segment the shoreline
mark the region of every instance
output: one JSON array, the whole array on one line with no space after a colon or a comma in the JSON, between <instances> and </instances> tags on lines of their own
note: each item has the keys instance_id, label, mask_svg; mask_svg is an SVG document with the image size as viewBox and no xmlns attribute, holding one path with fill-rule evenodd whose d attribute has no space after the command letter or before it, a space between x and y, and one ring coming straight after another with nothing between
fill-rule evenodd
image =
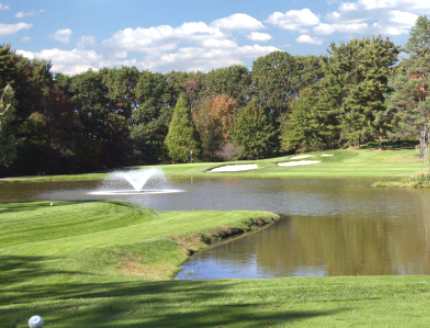
<instances>
[{"instance_id":1,"label":"shoreline","mask_svg":"<svg viewBox=\"0 0 430 328\"><path fill-rule=\"evenodd\" d=\"M208 179L231 178L252 178L261 179L276 178L280 179L297 178L365 178L401 180L415 175L428 169L428 164L419 159L415 150L387 150L383 151L373 150L336 150L331 152L333 157L324 157L324 151L301 156L310 156L321 161L321 163L307 166L285 167L279 167L279 163L292 160L293 156L288 156L250 161L249 160L206 163L205 162L195 163L129 167L130 169L161 168L168 178L178 179L183 178L203 178ZM110 172L99 173L91 173L56 175L17 177L0 178L0 184L19 183L76 182L102 181ZM209 171L224 166L249 165L252 164L258 165L257 169L250 171L228 172L217 173Z\"/></svg>"},{"instance_id":2,"label":"shoreline","mask_svg":"<svg viewBox=\"0 0 430 328\"><path fill-rule=\"evenodd\" d=\"M187 258L179 264L177 270L171 274L170 280L177 281L189 281L187 280L176 279L176 277L181 270L184 264L190 260L194 255L240 239L245 238L251 235L256 234L268 229L282 220L282 216L274 213L274 217L266 219L262 218L250 219L246 222L244 222L246 228L240 227L227 227L216 230L212 232L200 234L200 233L195 237L200 239L199 247L187 247L184 245L184 250L187 254ZM188 237L193 239L193 235Z\"/></svg>"}]
</instances>

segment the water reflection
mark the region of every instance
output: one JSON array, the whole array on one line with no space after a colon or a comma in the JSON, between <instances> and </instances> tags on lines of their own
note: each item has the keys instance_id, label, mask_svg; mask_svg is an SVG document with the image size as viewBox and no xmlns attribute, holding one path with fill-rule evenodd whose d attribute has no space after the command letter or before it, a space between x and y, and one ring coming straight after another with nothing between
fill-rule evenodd
<instances>
[{"instance_id":1,"label":"water reflection","mask_svg":"<svg viewBox=\"0 0 430 328\"><path fill-rule=\"evenodd\" d=\"M402 217L386 204L381 204L374 216L352 215L347 213L343 215L301 216L286 217L278 224L262 232L210 250L197 255L184 266L177 278L182 279L201 279L238 278L253 272L253 277L267 277L293 275L307 276L338 275L422 274L430 274L430 234L430 205L425 194L415 193L404 198L404 205L408 212L402 211ZM211 263L209 274L205 268L207 263Z\"/></svg>"}]
</instances>

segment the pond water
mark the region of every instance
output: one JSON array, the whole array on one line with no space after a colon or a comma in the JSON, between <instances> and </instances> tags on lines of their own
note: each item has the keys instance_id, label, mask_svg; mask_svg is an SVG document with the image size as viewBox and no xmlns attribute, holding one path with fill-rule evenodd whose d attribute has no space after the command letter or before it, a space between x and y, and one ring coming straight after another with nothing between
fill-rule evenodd
<instances>
[{"instance_id":1,"label":"pond water","mask_svg":"<svg viewBox=\"0 0 430 328\"><path fill-rule=\"evenodd\" d=\"M383 189L370 188L371 181L359 179L190 179L170 182L169 188L185 189L185 193L150 195L111 196L110 199L126 201L161 210L215 209L220 210L244 209L267 210L281 214L283 218L280 222L261 232L244 237L197 254L184 265L176 278L182 279L262 278L280 276L374 275L378 274L430 274L430 191ZM99 185L93 182L71 183L0 184L0 202L42 199L47 200L72 200L96 198L85 194Z\"/></svg>"}]
</instances>

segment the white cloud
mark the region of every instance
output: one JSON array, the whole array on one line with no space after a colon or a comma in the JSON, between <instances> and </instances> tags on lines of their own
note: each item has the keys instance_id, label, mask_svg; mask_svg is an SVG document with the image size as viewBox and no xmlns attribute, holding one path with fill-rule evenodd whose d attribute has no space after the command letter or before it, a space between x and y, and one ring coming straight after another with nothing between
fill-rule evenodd
<instances>
[{"instance_id":1,"label":"white cloud","mask_svg":"<svg viewBox=\"0 0 430 328\"><path fill-rule=\"evenodd\" d=\"M316 45L320 45L322 44L322 40L319 39L311 36L312 35L305 34L301 34L296 40L298 43Z\"/></svg>"},{"instance_id":2,"label":"white cloud","mask_svg":"<svg viewBox=\"0 0 430 328\"><path fill-rule=\"evenodd\" d=\"M409 33L410 28L413 27L419 16L412 13L395 10L392 10L388 12L387 18L388 16L388 21L382 23L376 22L373 26L376 31L392 36L397 36Z\"/></svg>"},{"instance_id":3,"label":"white cloud","mask_svg":"<svg viewBox=\"0 0 430 328\"><path fill-rule=\"evenodd\" d=\"M70 39L73 32L72 31L70 28L64 28L66 29L61 29L56 31L53 35L53 39L61 43L62 43L66 44L70 42Z\"/></svg>"},{"instance_id":4,"label":"white cloud","mask_svg":"<svg viewBox=\"0 0 430 328\"><path fill-rule=\"evenodd\" d=\"M236 41L231 28L227 33L220 27L202 22L188 22L176 27L167 25L148 27L125 28L114 33L110 38L98 43L93 36L82 36L77 43L77 48L71 50L55 49L46 49L39 52L19 52L29 58L40 58L52 62L54 71L69 74L76 74L91 68L95 70L105 67L111 67L127 65L132 65L142 69L148 69L156 71L182 70L187 71L201 70L205 71L234 64L246 64L258 57L280 49L269 45L265 46L254 44L241 44ZM263 37L268 40L270 34ZM258 35L261 40L264 35Z\"/></svg>"},{"instance_id":5,"label":"white cloud","mask_svg":"<svg viewBox=\"0 0 430 328\"><path fill-rule=\"evenodd\" d=\"M10 9L11 8L7 5L0 3L0 11L6 11Z\"/></svg>"},{"instance_id":6,"label":"white cloud","mask_svg":"<svg viewBox=\"0 0 430 328\"><path fill-rule=\"evenodd\" d=\"M410 28L410 27L414 26L419 16L415 14L409 12L396 10L393 10L389 12L389 20L394 23Z\"/></svg>"},{"instance_id":7,"label":"white cloud","mask_svg":"<svg viewBox=\"0 0 430 328\"><path fill-rule=\"evenodd\" d=\"M424 0L359 0L355 3L349 2L341 4L341 6L348 3L357 7L357 9L362 9L371 11L374 10L388 9L409 10L415 11L418 10L430 10L430 1Z\"/></svg>"},{"instance_id":8,"label":"white cloud","mask_svg":"<svg viewBox=\"0 0 430 328\"><path fill-rule=\"evenodd\" d=\"M246 45L228 49L220 49L214 48L210 49L206 49L195 47L183 47L174 52L169 52L164 54L158 58L149 58L145 63L144 68L165 71L174 69L175 70L197 71L196 70L204 71L236 64L244 64L244 61L248 59L254 59L280 49L270 46L250 45Z\"/></svg>"},{"instance_id":9,"label":"white cloud","mask_svg":"<svg viewBox=\"0 0 430 328\"><path fill-rule=\"evenodd\" d=\"M359 6L355 3L351 2L343 2L339 7L339 11L342 12L350 12L358 10Z\"/></svg>"},{"instance_id":10,"label":"white cloud","mask_svg":"<svg viewBox=\"0 0 430 328\"><path fill-rule=\"evenodd\" d=\"M11 24L0 24L0 36L12 35L22 30L32 29L32 25L27 23L19 22L21 23Z\"/></svg>"},{"instance_id":11,"label":"white cloud","mask_svg":"<svg viewBox=\"0 0 430 328\"><path fill-rule=\"evenodd\" d=\"M354 2L344 2L340 4L338 11L332 13L327 16L328 21L315 28L315 32L326 35L342 31L346 32L346 27L350 32L357 33L381 34L383 35L396 36L408 34L411 28L415 23L419 15L430 14L430 1L426 0L358 0ZM368 25L366 28L364 24Z\"/></svg>"},{"instance_id":12,"label":"white cloud","mask_svg":"<svg viewBox=\"0 0 430 328\"><path fill-rule=\"evenodd\" d=\"M307 8L299 10L291 10L284 13L280 12L275 12L268 18L268 22L283 29L288 30L297 31L301 31L308 27L314 26L320 23L319 17Z\"/></svg>"},{"instance_id":13,"label":"white cloud","mask_svg":"<svg viewBox=\"0 0 430 328\"><path fill-rule=\"evenodd\" d=\"M214 26L221 29L230 30L256 30L261 29L265 26L261 22L253 17L243 13L237 13L230 16L216 20L211 24Z\"/></svg>"},{"instance_id":14,"label":"white cloud","mask_svg":"<svg viewBox=\"0 0 430 328\"><path fill-rule=\"evenodd\" d=\"M430 2L426 0L358 0L358 4L367 10L384 9L388 9L392 8L413 10L430 9Z\"/></svg>"},{"instance_id":15,"label":"white cloud","mask_svg":"<svg viewBox=\"0 0 430 328\"><path fill-rule=\"evenodd\" d=\"M275 51L277 48L269 46L264 47L255 45L249 45L241 46L234 41L231 36L223 33L221 29L213 24L209 25L203 22L189 22L176 27L165 25L146 28L125 29L117 32L109 39L105 41L104 45L110 48L131 53L139 53L144 55L144 60L139 64L144 68L164 71L173 69L190 71L195 70L207 70L228 65L243 63L247 60Z\"/></svg>"},{"instance_id":16,"label":"white cloud","mask_svg":"<svg viewBox=\"0 0 430 328\"><path fill-rule=\"evenodd\" d=\"M41 14L45 12L44 10L41 10L37 11L30 11L26 12L24 11L20 11L16 13L15 17L20 19L22 18L31 17L36 15Z\"/></svg>"},{"instance_id":17,"label":"white cloud","mask_svg":"<svg viewBox=\"0 0 430 328\"><path fill-rule=\"evenodd\" d=\"M36 59L34 58L45 60L51 62L53 71L73 75L86 71L89 69L99 69L103 63L103 58L93 50L88 51L75 49L68 51L54 48L52 49L46 49L39 52L34 52L19 50L16 52L19 54L30 59Z\"/></svg>"},{"instance_id":18,"label":"white cloud","mask_svg":"<svg viewBox=\"0 0 430 328\"><path fill-rule=\"evenodd\" d=\"M78 48L90 48L95 46L96 44L96 39L94 36L90 35L85 35L81 36L77 44Z\"/></svg>"},{"instance_id":19,"label":"white cloud","mask_svg":"<svg viewBox=\"0 0 430 328\"><path fill-rule=\"evenodd\" d=\"M112 37L104 42L109 47L122 49L126 51L131 51L147 53L163 50L171 50L176 49L178 42L185 41L189 43L198 43L200 44L204 41L208 42L209 39L214 40L226 40L227 38L219 29L208 25L203 22L187 22L178 27L174 27L166 25L144 28L127 28L114 33Z\"/></svg>"},{"instance_id":20,"label":"white cloud","mask_svg":"<svg viewBox=\"0 0 430 328\"><path fill-rule=\"evenodd\" d=\"M272 36L270 34L266 33L256 32L252 32L246 37L250 40L258 42L266 42L271 40L272 38Z\"/></svg>"},{"instance_id":21,"label":"white cloud","mask_svg":"<svg viewBox=\"0 0 430 328\"><path fill-rule=\"evenodd\" d=\"M336 23L322 23L314 27L313 31L320 35L330 35L334 33L365 33L369 27L367 23L360 20L352 20L350 21L344 21Z\"/></svg>"}]
</instances>

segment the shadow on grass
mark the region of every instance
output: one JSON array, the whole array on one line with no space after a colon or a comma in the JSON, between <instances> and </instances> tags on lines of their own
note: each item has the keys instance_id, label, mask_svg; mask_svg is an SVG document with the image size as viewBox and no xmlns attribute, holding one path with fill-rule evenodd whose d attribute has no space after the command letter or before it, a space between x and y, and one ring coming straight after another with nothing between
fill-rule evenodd
<instances>
[{"instance_id":1,"label":"shadow on grass","mask_svg":"<svg viewBox=\"0 0 430 328\"><path fill-rule=\"evenodd\" d=\"M173 327L223 327L227 326L258 327L287 323L323 316L333 315L344 310L292 311L281 301L267 301L264 294L252 288L252 283L244 286L234 281L188 282L182 281L145 282L139 281L120 281L118 277L110 278L114 281L106 282L101 281L110 277L88 275L81 272L54 270L47 263L53 259L41 257L8 257L2 256L0 260L0 314L2 320L2 327L26 327L26 321L31 315L40 314L45 318L47 328L83 327L104 328Z\"/></svg>"},{"instance_id":2,"label":"shadow on grass","mask_svg":"<svg viewBox=\"0 0 430 328\"><path fill-rule=\"evenodd\" d=\"M0 306L12 303L22 303L38 297L38 293L34 294L32 282L36 279L41 278L45 279L53 276L76 277L83 275L88 276L92 274L75 271L60 270L52 268L49 268L49 263L60 260L60 259L35 256L0 256L0 292ZM15 286L27 285L28 283L28 287L17 287ZM28 297L25 296L29 293Z\"/></svg>"}]
</instances>

